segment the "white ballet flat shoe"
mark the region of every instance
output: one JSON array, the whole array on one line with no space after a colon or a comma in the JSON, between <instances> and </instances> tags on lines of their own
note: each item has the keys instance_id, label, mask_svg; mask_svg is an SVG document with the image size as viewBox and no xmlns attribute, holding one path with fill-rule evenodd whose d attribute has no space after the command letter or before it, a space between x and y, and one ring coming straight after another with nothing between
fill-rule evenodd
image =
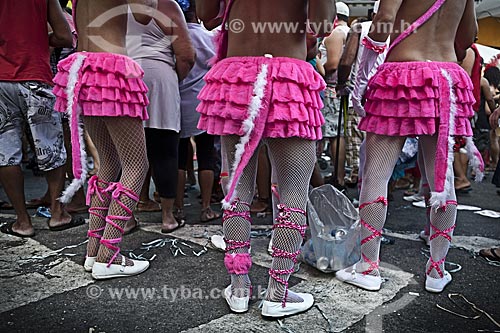
<instances>
[{"instance_id":1,"label":"white ballet flat shoe","mask_svg":"<svg viewBox=\"0 0 500 333\"><path fill-rule=\"evenodd\" d=\"M97 257L90 257L86 256L85 259L84 266L84 270L87 272L92 272L93 264L94 266Z\"/></svg>"},{"instance_id":2,"label":"white ballet flat shoe","mask_svg":"<svg viewBox=\"0 0 500 333\"><path fill-rule=\"evenodd\" d=\"M249 305L248 306L250 297L249 296L240 298L238 297L233 296L231 292L231 285L229 285L224 291L224 297L228 305L231 310L232 311L236 313L243 313L247 311L248 311Z\"/></svg>"},{"instance_id":3,"label":"white ballet flat shoe","mask_svg":"<svg viewBox=\"0 0 500 333\"><path fill-rule=\"evenodd\" d=\"M433 278L427 275L426 276L425 289L429 292L438 293L442 292L447 285L452 281L452 276L446 271L444 271L444 275L443 278Z\"/></svg>"},{"instance_id":4,"label":"white ballet flat shoe","mask_svg":"<svg viewBox=\"0 0 500 333\"><path fill-rule=\"evenodd\" d=\"M419 238L425 242L427 246L430 246L430 238L429 240L430 236L426 234L425 235L425 231L421 231L419 235Z\"/></svg>"},{"instance_id":5,"label":"white ballet flat shoe","mask_svg":"<svg viewBox=\"0 0 500 333\"><path fill-rule=\"evenodd\" d=\"M335 275L337 279L341 281L358 287L370 291L376 291L380 290L382 281L381 276L365 275L361 273L357 273L354 268L351 269L346 269L337 271Z\"/></svg>"},{"instance_id":6,"label":"white ballet flat shoe","mask_svg":"<svg viewBox=\"0 0 500 333\"><path fill-rule=\"evenodd\" d=\"M134 264L133 266L126 266L124 257L122 257L122 264L112 264L107 268L107 263L103 263L95 262L92 268L92 277L99 280L104 279L108 279L112 278L133 276L141 273L145 271L149 266L149 261L144 261L132 260Z\"/></svg>"},{"instance_id":7,"label":"white ballet flat shoe","mask_svg":"<svg viewBox=\"0 0 500 333\"><path fill-rule=\"evenodd\" d=\"M262 308L262 316L267 317L277 318L294 315L308 310L312 307L314 303L314 299L311 294L303 293L294 293L289 290L287 293L296 295L302 298L304 302L294 303L290 302L286 302L285 307L282 307L282 302L278 302L264 301Z\"/></svg>"}]
</instances>

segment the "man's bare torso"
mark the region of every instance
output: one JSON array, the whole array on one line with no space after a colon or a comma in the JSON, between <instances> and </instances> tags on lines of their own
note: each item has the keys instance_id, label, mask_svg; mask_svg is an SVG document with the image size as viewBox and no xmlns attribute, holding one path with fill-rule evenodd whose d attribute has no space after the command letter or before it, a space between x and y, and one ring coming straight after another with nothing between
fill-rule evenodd
<instances>
[{"instance_id":1,"label":"man's bare torso","mask_svg":"<svg viewBox=\"0 0 500 333\"><path fill-rule=\"evenodd\" d=\"M78 33L78 51L101 52L107 52L121 54L126 54L126 44L125 40L127 29L127 0L78 0L76 11L76 25Z\"/></svg>"},{"instance_id":2,"label":"man's bare torso","mask_svg":"<svg viewBox=\"0 0 500 333\"><path fill-rule=\"evenodd\" d=\"M305 60L307 54L305 33L307 17L307 0L254 0L250 1L246 0L233 0L234 4L230 13L229 20L230 31L229 35L228 56L262 56L265 54L271 54L276 57L281 56ZM271 32L267 26L264 31L258 32L254 29L259 24L274 24L277 28L281 23L282 31L277 31ZM245 27L243 31L239 33L231 31L238 27L235 20L241 20ZM286 32L285 25L292 29Z\"/></svg>"},{"instance_id":3,"label":"man's bare torso","mask_svg":"<svg viewBox=\"0 0 500 333\"><path fill-rule=\"evenodd\" d=\"M387 61L424 61L428 60L437 61L445 61L456 62L457 59L454 48L454 43L457 30L465 9L466 4L466 0L448 0L437 13L415 33L410 36L395 48L388 57ZM410 24L414 22L435 3L436 0L403 0L395 21L394 30L395 33L390 37L392 41Z\"/></svg>"}]
</instances>

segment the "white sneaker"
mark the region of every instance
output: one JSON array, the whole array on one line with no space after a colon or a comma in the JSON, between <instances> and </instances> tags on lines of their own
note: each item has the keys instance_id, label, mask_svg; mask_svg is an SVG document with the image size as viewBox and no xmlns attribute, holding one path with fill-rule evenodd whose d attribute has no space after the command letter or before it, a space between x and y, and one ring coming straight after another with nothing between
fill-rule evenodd
<instances>
[{"instance_id":1,"label":"white sneaker","mask_svg":"<svg viewBox=\"0 0 500 333\"><path fill-rule=\"evenodd\" d=\"M86 256L85 259L84 266L84 270L87 272L92 272L93 264L94 266L97 257L90 257Z\"/></svg>"},{"instance_id":2,"label":"white sneaker","mask_svg":"<svg viewBox=\"0 0 500 333\"><path fill-rule=\"evenodd\" d=\"M262 316L267 317L271 317L276 318L288 316L300 313L308 310L312 307L314 303L314 299L311 294L303 293L294 293L288 289L289 294L297 295L299 297L303 299L303 302L295 303L290 302L286 302L285 308L282 306L282 302L278 302L264 301L262 308Z\"/></svg>"},{"instance_id":3,"label":"white sneaker","mask_svg":"<svg viewBox=\"0 0 500 333\"><path fill-rule=\"evenodd\" d=\"M437 293L439 293L443 291L447 284L448 285L452 280L452 276L446 271L444 271L444 275L443 278L433 278L427 275L426 276L425 289L430 292Z\"/></svg>"},{"instance_id":4,"label":"white sneaker","mask_svg":"<svg viewBox=\"0 0 500 333\"><path fill-rule=\"evenodd\" d=\"M243 313L247 311L248 311L249 306L248 305L250 297L249 296L241 298L233 296L231 292L231 285L229 285L224 291L224 297L229 306L231 310L232 311L236 313Z\"/></svg>"},{"instance_id":5,"label":"white sneaker","mask_svg":"<svg viewBox=\"0 0 500 333\"><path fill-rule=\"evenodd\" d=\"M211 243L216 249L220 250L225 251L226 247L225 240L224 242L224 237L219 235L212 235L210 239Z\"/></svg>"},{"instance_id":6,"label":"white sneaker","mask_svg":"<svg viewBox=\"0 0 500 333\"><path fill-rule=\"evenodd\" d=\"M122 256L122 264L111 264L108 268L106 263L101 263L97 262L93 264L92 271L92 277L99 280L102 279L107 279L119 277L126 277L136 275L141 273L145 271L149 266L149 262L147 261L132 260L134 264L133 266L126 266L125 261L125 257Z\"/></svg>"},{"instance_id":7,"label":"white sneaker","mask_svg":"<svg viewBox=\"0 0 500 333\"><path fill-rule=\"evenodd\" d=\"M380 290L381 286L382 280L380 276L366 275L359 273L355 272L355 266L349 268L337 271L335 275L337 279L341 281L358 287L370 291L376 291Z\"/></svg>"},{"instance_id":8,"label":"white sneaker","mask_svg":"<svg viewBox=\"0 0 500 333\"><path fill-rule=\"evenodd\" d=\"M425 231L422 230L419 235L419 238L423 240L426 244L428 246L430 246L430 240L429 235L425 234Z\"/></svg>"}]
</instances>

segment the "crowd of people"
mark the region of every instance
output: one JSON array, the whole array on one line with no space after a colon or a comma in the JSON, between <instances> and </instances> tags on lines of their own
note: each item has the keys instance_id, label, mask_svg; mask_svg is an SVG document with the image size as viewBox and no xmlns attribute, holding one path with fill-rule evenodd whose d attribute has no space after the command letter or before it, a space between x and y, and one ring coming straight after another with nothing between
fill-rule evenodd
<instances>
[{"instance_id":1,"label":"crowd of people","mask_svg":"<svg viewBox=\"0 0 500 333\"><path fill-rule=\"evenodd\" d=\"M477 31L473 0L377 1L367 17L352 19L346 3L326 0L239 1L235 0L73 0L70 10L67 0L5 0L0 3L0 30L14 30L0 46L0 161L0 181L18 218L0 228L2 232L19 237L35 236L27 208L34 204L50 204L49 230L59 231L85 224L85 220L71 213L89 211L87 252L83 267L96 279L133 276L146 271L150 262L130 259L120 253L121 237L138 227L133 211L161 211L162 232L167 234L185 226L184 199L186 176L195 151L201 199L200 222L221 218L221 214L210 207L220 182L222 189L222 221L226 251L224 263L231 280L223 295L233 313L247 312L251 291L249 272L252 265L250 250L251 212L275 213L271 250L273 258L262 313L265 317L283 317L308 310L314 303L313 295L289 291L288 280L298 260L307 224L306 209L309 188L329 183L343 191L348 184L359 188L362 258L357 264L336 272L337 279L374 292L381 288L379 249L388 207L390 180L408 167L401 155L406 143L413 146L419 194L429 207L429 223L421 235L430 244L430 258L425 267L427 292L441 292L452 279L444 264L455 226L457 194L471 191L468 164L479 180L485 168L495 172L494 183L500 188L498 119L500 115L500 64L484 64L473 44ZM46 176L48 187L45 197L26 202L21 164L32 150L39 168ZM252 22L300 22L301 31L251 31ZM317 159L326 153L331 159L332 176L323 178ZM237 19L248 29L234 32L232 22ZM400 22L412 23L403 31L376 28L403 26ZM154 201L149 194L151 178L156 189ZM494 248L483 254L499 255ZM67 176L72 182L64 189ZM89 169L89 154L94 165Z\"/></svg>"}]
</instances>

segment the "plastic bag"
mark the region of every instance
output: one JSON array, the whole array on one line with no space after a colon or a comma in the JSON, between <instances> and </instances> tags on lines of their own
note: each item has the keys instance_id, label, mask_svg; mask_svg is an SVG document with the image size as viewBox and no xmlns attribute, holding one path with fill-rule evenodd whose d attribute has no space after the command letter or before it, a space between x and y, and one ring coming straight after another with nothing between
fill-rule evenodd
<instances>
[{"instance_id":1,"label":"plastic bag","mask_svg":"<svg viewBox=\"0 0 500 333\"><path fill-rule=\"evenodd\" d=\"M303 257L306 262L321 271L326 272L333 272L348 267L359 261L361 256L359 213L347 197L331 185L327 184L314 189L310 192L307 207L308 219L312 238L305 243L302 250Z\"/></svg>"}]
</instances>

